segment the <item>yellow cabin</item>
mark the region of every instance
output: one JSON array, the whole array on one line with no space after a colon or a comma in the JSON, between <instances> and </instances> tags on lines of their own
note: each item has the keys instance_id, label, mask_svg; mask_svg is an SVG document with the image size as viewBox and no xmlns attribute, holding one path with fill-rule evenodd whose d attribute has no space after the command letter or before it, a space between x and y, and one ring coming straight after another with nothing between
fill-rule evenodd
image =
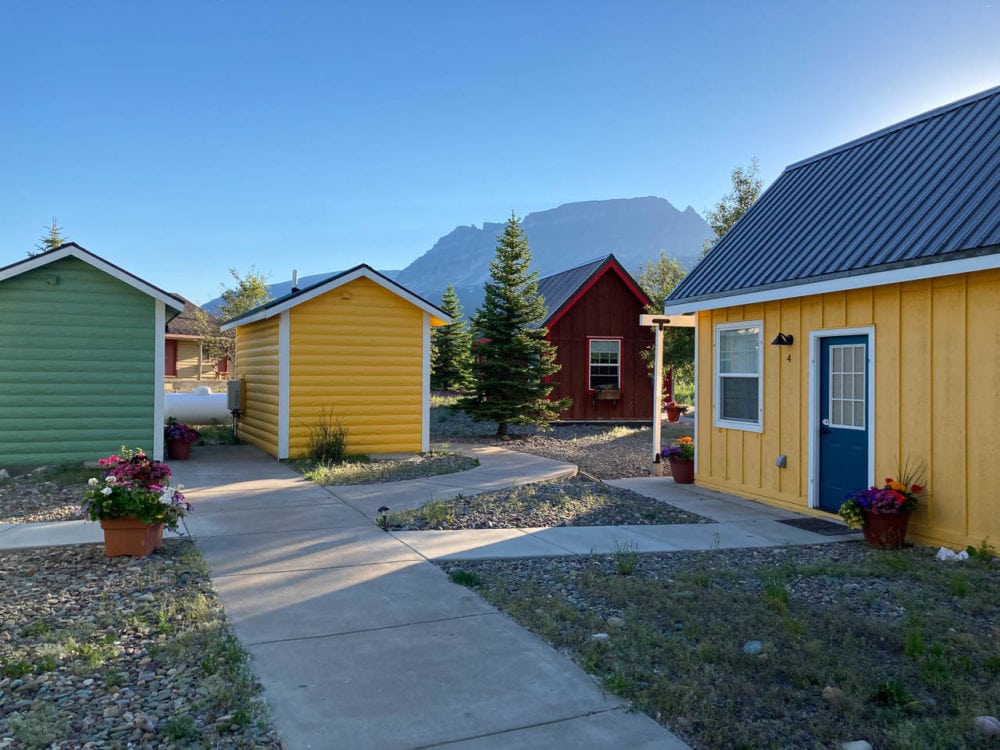
<instances>
[{"instance_id":1,"label":"yellow cabin","mask_svg":"<svg viewBox=\"0 0 1000 750\"><path fill-rule=\"evenodd\" d=\"M925 465L924 490L910 525L910 536L922 543L957 547L1000 542L1000 226L1000 87L916 117L789 167L667 298L665 315L696 314L696 483L814 515L836 512L849 493L883 481L905 463Z\"/></svg>"},{"instance_id":2,"label":"yellow cabin","mask_svg":"<svg viewBox=\"0 0 1000 750\"><path fill-rule=\"evenodd\" d=\"M243 412L239 425L239 437L281 459L307 456L310 434L323 420L338 420L348 429L347 444L349 454L428 451L429 447L430 349L431 327L451 323L445 313L368 266L364 264L270 302L226 323L222 328L236 330L236 365L234 377L242 383Z\"/></svg>"}]
</instances>

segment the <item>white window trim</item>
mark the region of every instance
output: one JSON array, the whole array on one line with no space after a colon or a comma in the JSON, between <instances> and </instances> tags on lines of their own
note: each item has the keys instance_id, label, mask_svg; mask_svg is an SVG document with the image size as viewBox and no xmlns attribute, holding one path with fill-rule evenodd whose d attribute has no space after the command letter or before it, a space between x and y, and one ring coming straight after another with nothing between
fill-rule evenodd
<instances>
[{"instance_id":1,"label":"white window trim","mask_svg":"<svg viewBox=\"0 0 1000 750\"><path fill-rule=\"evenodd\" d=\"M588 391L595 391L591 381L592 374L591 347L592 343L596 341L607 342L614 342L618 344L617 381L618 381L617 390L621 389L622 374L623 346L623 337L598 336L590 337L588 336L587 340L588 348Z\"/></svg>"},{"instance_id":2,"label":"white window trim","mask_svg":"<svg viewBox=\"0 0 1000 750\"><path fill-rule=\"evenodd\" d=\"M714 335L713 421L714 426L722 428L753 432L763 432L763 389L764 375L763 322L758 320L716 324ZM720 342L722 331L748 328L757 327L758 347L758 370L756 375L758 382L758 416L756 422L747 422L724 419L721 415L722 401L720 383L722 375L720 371L720 355L721 351Z\"/></svg>"}]
</instances>

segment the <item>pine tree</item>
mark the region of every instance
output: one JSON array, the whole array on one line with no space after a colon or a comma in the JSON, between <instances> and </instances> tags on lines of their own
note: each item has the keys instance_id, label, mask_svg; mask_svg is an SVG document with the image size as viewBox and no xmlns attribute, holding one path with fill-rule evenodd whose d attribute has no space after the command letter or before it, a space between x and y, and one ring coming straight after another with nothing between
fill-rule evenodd
<instances>
[{"instance_id":1,"label":"pine tree","mask_svg":"<svg viewBox=\"0 0 1000 750\"><path fill-rule=\"evenodd\" d=\"M55 249L69 241L61 234L62 228L57 225L57 219L53 217L51 225L48 229L47 233L40 238L33 251L28 251L27 255L30 257Z\"/></svg>"},{"instance_id":2,"label":"pine tree","mask_svg":"<svg viewBox=\"0 0 1000 750\"><path fill-rule=\"evenodd\" d=\"M545 300L538 293L537 272L529 272L531 250L518 220L513 213L498 241L494 260L490 263L491 280L485 284L485 300L473 319L473 327L478 340L472 371L475 383L475 394L460 400L458 406L478 421L495 421L498 425L496 435L501 438L507 434L508 425L536 425L545 430L571 402L571 398L552 402L547 398L557 383L546 380L560 369L555 363L556 348L546 340L547 330L541 325L546 314Z\"/></svg>"},{"instance_id":3,"label":"pine tree","mask_svg":"<svg viewBox=\"0 0 1000 750\"><path fill-rule=\"evenodd\" d=\"M471 334L464 318L458 297L453 286L449 284L442 298L442 310L450 316L453 322L451 324L434 328L432 334L432 362L431 387L440 390L469 390L472 384L471 373L472 360L471 347Z\"/></svg>"}]
</instances>

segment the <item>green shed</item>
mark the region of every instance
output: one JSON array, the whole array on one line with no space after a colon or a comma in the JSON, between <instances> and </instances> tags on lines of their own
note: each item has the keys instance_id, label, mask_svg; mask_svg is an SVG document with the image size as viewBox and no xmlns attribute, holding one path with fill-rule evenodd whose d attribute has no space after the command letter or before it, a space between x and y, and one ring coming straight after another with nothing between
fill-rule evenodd
<instances>
[{"instance_id":1,"label":"green shed","mask_svg":"<svg viewBox=\"0 0 1000 750\"><path fill-rule=\"evenodd\" d=\"M155 459L162 459L164 410L164 347L166 322L184 309L183 301L91 253L73 242L0 269L0 467L31 466L93 459L114 453L122 445L145 448Z\"/></svg>"}]
</instances>

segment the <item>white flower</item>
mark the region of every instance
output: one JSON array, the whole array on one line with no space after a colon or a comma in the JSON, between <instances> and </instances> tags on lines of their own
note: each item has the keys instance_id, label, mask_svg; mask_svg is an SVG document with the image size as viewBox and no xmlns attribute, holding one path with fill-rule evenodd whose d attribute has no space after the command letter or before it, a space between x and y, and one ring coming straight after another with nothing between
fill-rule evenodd
<instances>
[{"instance_id":1,"label":"white flower","mask_svg":"<svg viewBox=\"0 0 1000 750\"><path fill-rule=\"evenodd\" d=\"M96 487L99 483L97 479L95 478L90 478L88 481L88 485L91 487Z\"/></svg>"},{"instance_id":2,"label":"white flower","mask_svg":"<svg viewBox=\"0 0 1000 750\"><path fill-rule=\"evenodd\" d=\"M111 487L105 487L100 491L102 495L107 496L108 496L113 493L111 492L113 491Z\"/></svg>"},{"instance_id":3,"label":"white flower","mask_svg":"<svg viewBox=\"0 0 1000 750\"><path fill-rule=\"evenodd\" d=\"M104 481L108 484L114 484L116 481L116 477L112 475L113 476L108 476Z\"/></svg>"},{"instance_id":4,"label":"white flower","mask_svg":"<svg viewBox=\"0 0 1000 750\"><path fill-rule=\"evenodd\" d=\"M174 488L168 486L163 488L160 500L163 503L168 505L172 503L173 497L175 491Z\"/></svg>"}]
</instances>

